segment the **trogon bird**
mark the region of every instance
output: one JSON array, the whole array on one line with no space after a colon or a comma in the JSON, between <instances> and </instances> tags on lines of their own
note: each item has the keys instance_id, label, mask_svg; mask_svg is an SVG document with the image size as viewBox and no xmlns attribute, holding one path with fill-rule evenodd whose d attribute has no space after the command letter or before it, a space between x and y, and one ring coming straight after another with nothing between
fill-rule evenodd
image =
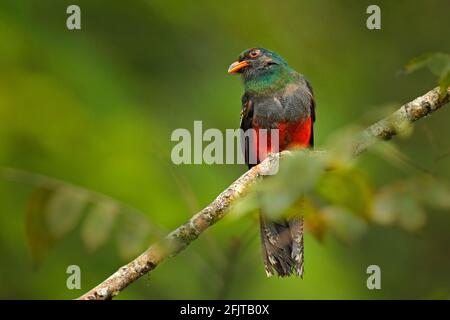
<instances>
[{"instance_id":1,"label":"trogon bird","mask_svg":"<svg viewBox=\"0 0 450 320\"><path fill-rule=\"evenodd\" d=\"M313 126L315 119L315 102L311 85L303 76L291 68L281 56L272 51L262 48L251 48L240 54L238 60L229 66L228 73L241 73L245 91L242 97L242 103L240 127L244 132L250 129L257 135L252 143L246 143L244 149L246 162L249 168L264 160L264 158L258 156L253 164L249 162L248 153L267 155L273 150L258 150L258 146L265 145L258 143L258 130L263 129L278 129L278 140L279 151L295 148L313 147ZM267 218L264 214L260 212L260 228L263 257L266 272L268 276L274 275L274 269L278 275L284 277L294 274L303 277L304 267L303 220L301 214L294 218L281 218L275 221ZM266 147L270 149L271 144L269 140ZM298 173L300 178L302 173Z\"/></svg>"}]
</instances>

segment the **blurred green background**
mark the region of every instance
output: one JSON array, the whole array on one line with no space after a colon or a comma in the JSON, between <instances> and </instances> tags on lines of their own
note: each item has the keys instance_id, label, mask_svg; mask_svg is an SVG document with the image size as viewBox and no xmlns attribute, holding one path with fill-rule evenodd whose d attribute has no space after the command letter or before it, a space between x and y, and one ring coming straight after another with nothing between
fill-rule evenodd
<instances>
[{"instance_id":1,"label":"blurred green background","mask_svg":"<svg viewBox=\"0 0 450 320\"><path fill-rule=\"evenodd\" d=\"M8 171L0 181L0 298L62 299L75 298L103 280L149 244L151 230L162 232L175 228L208 203L246 169L241 165L172 165L170 133L177 128L193 129L193 120L203 120L203 128L238 128L242 89L239 77L227 75L227 68L246 47L261 46L276 51L309 79L315 90L317 104L316 143L319 147L340 128L356 123L365 125L380 117L391 107L409 101L435 87L436 78L425 69L406 76L400 72L408 60L427 52L449 52L449 0L377 1L381 8L382 29L371 31L366 28L366 9L373 1L267 1L193 1L141 0L125 1L1 0L0 8L0 166L28 171ZM121 293L118 299L204 299L225 298L248 299L335 299L450 298L450 216L448 210L427 208L427 225L413 233L394 227L371 225L361 240L347 245L328 233L322 243L307 233L305 279L267 279L262 266L256 215L236 219L228 217L210 229L180 255L163 263L149 276L145 276ZM63 236L40 244L24 221L38 194L35 187L52 185L53 181L33 174L40 174L106 195L130 206L117 216L118 210L103 210L87 227L81 218L70 221L75 229L55 226ZM449 180L449 107L418 123L409 137L394 141L402 153L444 180ZM358 168L366 173L374 189L411 176L410 170L402 170L369 152L362 156ZM82 14L82 30L70 31L65 27L68 4L79 4ZM366 267L372 264L380 265L382 272L382 289L370 291L366 286ZM82 290L67 290L66 267L73 264L81 266Z\"/></svg>"}]
</instances>

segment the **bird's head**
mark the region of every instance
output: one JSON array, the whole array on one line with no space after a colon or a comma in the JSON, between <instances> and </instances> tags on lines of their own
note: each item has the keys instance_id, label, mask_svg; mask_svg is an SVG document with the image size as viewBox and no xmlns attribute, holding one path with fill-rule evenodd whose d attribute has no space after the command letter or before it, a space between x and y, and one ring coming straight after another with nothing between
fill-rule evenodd
<instances>
[{"instance_id":1,"label":"bird's head","mask_svg":"<svg viewBox=\"0 0 450 320\"><path fill-rule=\"evenodd\" d=\"M246 80L274 72L287 67L287 64L282 57L277 54L276 53L264 48L253 48L246 50L240 54L238 60L230 65L228 69L228 73L241 73Z\"/></svg>"}]
</instances>

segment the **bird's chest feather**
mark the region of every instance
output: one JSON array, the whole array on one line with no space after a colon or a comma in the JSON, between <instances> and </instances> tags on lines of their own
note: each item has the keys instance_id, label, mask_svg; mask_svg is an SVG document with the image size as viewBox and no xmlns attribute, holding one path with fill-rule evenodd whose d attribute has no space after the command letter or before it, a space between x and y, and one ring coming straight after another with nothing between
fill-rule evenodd
<instances>
[{"instance_id":1,"label":"bird's chest feather","mask_svg":"<svg viewBox=\"0 0 450 320\"><path fill-rule=\"evenodd\" d=\"M255 96L252 98L254 111L253 120L254 127L269 129L272 128L277 128L279 123L291 123L306 120L310 115L311 96L309 92L294 84L290 84L278 92L270 95Z\"/></svg>"},{"instance_id":2,"label":"bird's chest feather","mask_svg":"<svg viewBox=\"0 0 450 320\"><path fill-rule=\"evenodd\" d=\"M293 147L300 146L304 147L308 145L310 140L311 135L312 123L310 107L311 102L310 94L297 86L288 86L277 94L269 96L254 97L253 100L254 115L253 113L252 127L258 131L260 129L278 129L279 139L279 149L282 150ZM269 140L269 147L271 143Z\"/></svg>"}]
</instances>

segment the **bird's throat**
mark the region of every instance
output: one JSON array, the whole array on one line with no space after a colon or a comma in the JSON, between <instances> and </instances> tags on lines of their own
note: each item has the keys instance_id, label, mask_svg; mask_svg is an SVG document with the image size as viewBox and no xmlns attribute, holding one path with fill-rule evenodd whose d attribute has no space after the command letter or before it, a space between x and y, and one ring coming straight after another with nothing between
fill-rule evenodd
<instances>
[{"instance_id":1,"label":"bird's throat","mask_svg":"<svg viewBox=\"0 0 450 320\"><path fill-rule=\"evenodd\" d=\"M293 76L289 70L285 69L282 69L271 72L264 73L257 75L255 75L249 78L244 78L244 85L246 92L259 95L264 95L273 93L282 89L294 80Z\"/></svg>"}]
</instances>

